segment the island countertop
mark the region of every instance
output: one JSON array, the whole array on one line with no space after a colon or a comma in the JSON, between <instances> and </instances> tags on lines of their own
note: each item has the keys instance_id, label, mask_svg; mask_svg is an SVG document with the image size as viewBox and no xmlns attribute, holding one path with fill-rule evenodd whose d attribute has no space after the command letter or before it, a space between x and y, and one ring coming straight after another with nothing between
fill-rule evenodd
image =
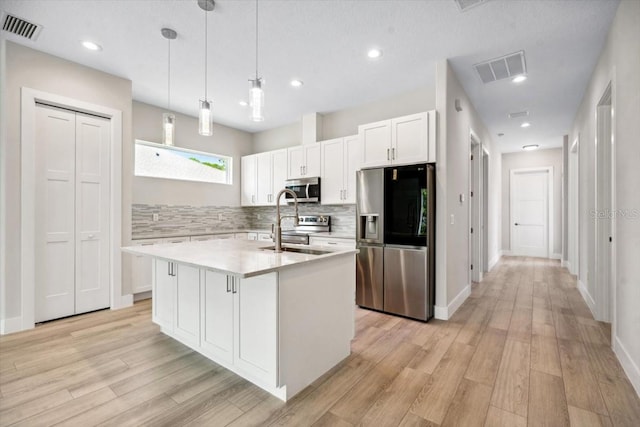
<instances>
[{"instance_id":1,"label":"island countertop","mask_svg":"<svg viewBox=\"0 0 640 427\"><path fill-rule=\"evenodd\" d=\"M120 248L125 252L167 260L245 278L280 270L306 263L311 263L332 257L349 255L357 253L357 249L344 249L327 251L325 247L321 248L310 246L302 246L305 248L323 250L325 254L317 255L289 252L276 253L272 251L260 249L274 245L268 242L260 241L228 240L215 240L160 244L145 246L130 246Z\"/></svg>"}]
</instances>

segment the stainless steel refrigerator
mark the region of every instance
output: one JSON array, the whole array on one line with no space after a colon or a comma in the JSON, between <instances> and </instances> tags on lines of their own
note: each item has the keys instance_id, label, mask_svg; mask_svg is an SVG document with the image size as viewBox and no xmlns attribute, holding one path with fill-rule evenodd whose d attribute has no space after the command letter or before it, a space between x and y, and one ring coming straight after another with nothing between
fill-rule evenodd
<instances>
[{"instance_id":1,"label":"stainless steel refrigerator","mask_svg":"<svg viewBox=\"0 0 640 427\"><path fill-rule=\"evenodd\" d=\"M357 263L356 302L359 306L400 315L425 321L433 317L435 297L435 166L431 164L412 165L361 170L357 172L357 203L356 207L357 223L357 244L359 251Z\"/></svg>"}]
</instances>

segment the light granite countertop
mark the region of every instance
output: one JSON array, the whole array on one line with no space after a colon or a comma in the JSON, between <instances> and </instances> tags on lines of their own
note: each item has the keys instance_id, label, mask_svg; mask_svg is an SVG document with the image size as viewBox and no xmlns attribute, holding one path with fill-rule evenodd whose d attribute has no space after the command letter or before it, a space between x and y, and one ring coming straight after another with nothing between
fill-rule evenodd
<instances>
[{"instance_id":1,"label":"light granite countertop","mask_svg":"<svg viewBox=\"0 0 640 427\"><path fill-rule=\"evenodd\" d=\"M351 256L358 252L354 249L344 249L328 251L326 247L303 246L305 248L322 250L327 253L320 255L313 255L291 252L275 253L271 251L260 249L273 245L268 242L227 239L161 244L145 246L131 246L121 248L123 252L152 257L237 276L242 278L260 275L306 263L312 263L332 257L343 256Z\"/></svg>"}]
</instances>

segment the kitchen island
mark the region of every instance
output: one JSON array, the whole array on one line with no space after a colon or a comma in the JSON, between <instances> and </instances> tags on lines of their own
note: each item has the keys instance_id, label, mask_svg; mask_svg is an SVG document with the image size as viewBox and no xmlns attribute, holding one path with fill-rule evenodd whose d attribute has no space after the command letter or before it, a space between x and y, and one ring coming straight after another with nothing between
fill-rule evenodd
<instances>
[{"instance_id":1,"label":"kitchen island","mask_svg":"<svg viewBox=\"0 0 640 427\"><path fill-rule=\"evenodd\" d=\"M350 354L350 343L354 333L355 283L355 250L319 251L311 253L284 252L280 253L263 249L269 246L268 242L232 240L213 240L148 246L124 247L122 251L152 257L153 289L153 321L161 327L161 331L285 401L303 389Z\"/></svg>"}]
</instances>

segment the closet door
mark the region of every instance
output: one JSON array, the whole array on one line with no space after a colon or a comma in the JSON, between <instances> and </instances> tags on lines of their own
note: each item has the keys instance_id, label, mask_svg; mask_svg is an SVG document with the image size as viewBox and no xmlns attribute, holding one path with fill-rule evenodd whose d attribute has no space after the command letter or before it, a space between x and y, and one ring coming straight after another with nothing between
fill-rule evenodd
<instances>
[{"instance_id":1,"label":"closet door","mask_svg":"<svg viewBox=\"0 0 640 427\"><path fill-rule=\"evenodd\" d=\"M76 113L76 128L75 154L76 171L75 216L75 249L75 313L81 313L108 307L110 306L109 285L110 274L109 267L110 185L110 120Z\"/></svg>"},{"instance_id":2,"label":"closet door","mask_svg":"<svg viewBox=\"0 0 640 427\"><path fill-rule=\"evenodd\" d=\"M75 136L76 130L74 113L50 107L38 105L36 109L36 143L35 164L36 173L35 216L35 321L39 322L75 314Z\"/></svg>"}]
</instances>

